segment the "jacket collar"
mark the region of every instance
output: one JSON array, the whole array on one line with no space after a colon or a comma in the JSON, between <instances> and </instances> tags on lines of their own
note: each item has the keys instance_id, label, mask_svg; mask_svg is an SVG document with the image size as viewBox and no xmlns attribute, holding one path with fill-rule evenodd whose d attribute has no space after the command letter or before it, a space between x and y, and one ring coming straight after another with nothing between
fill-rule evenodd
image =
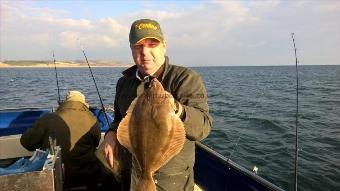
<instances>
[{"instance_id":1,"label":"jacket collar","mask_svg":"<svg viewBox=\"0 0 340 191\"><path fill-rule=\"evenodd\" d=\"M169 61L169 60L168 56L165 56L165 63L155 72L154 77L156 77L159 81L163 81L164 75L168 69ZM122 72L122 74L126 77L130 79L139 79L136 77L137 73L137 69L138 71L137 65L135 65L131 67ZM140 78L139 80L141 80Z\"/></svg>"}]
</instances>

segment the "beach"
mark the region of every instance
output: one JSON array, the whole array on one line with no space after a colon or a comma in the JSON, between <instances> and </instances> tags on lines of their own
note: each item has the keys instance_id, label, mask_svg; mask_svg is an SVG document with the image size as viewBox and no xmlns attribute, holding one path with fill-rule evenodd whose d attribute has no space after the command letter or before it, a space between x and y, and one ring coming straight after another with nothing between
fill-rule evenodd
<instances>
[{"instance_id":1,"label":"beach","mask_svg":"<svg viewBox=\"0 0 340 191\"><path fill-rule=\"evenodd\" d=\"M9 61L8 63L6 62L0 62L0 68L52 68L56 66L56 67L61 68L79 68L88 67L87 63L86 62L82 62L66 61L65 62L59 61L54 64L54 63L46 61L40 61L36 62L30 61ZM132 64L124 63L118 63L107 61L91 61L89 62L91 67L128 67L132 66Z\"/></svg>"}]
</instances>

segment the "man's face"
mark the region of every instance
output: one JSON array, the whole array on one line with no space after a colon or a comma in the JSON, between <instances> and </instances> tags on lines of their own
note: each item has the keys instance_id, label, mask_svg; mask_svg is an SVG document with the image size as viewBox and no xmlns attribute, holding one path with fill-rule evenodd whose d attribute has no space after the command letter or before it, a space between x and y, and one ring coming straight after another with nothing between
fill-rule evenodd
<instances>
[{"instance_id":1,"label":"man's face","mask_svg":"<svg viewBox=\"0 0 340 191\"><path fill-rule=\"evenodd\" d=\"M152 38L142 40L134 45L131 45L131 48L134 61L142 75L146 76L155 73L159 68L165 61L166 46L162 43L157 40Z\"/></svg>"}]
</instances>

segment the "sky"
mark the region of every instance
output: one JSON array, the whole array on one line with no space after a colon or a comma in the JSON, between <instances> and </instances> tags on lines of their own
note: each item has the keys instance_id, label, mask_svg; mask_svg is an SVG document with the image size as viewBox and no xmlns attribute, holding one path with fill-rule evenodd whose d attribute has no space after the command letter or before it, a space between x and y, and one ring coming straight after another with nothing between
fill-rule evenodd
<instances>
[{"instance_id":1,"label":"sky","mask_svg":"<svg viewBox=\"0 0 340 191\"><path fill-rule=\"evenodd\" d=\"M294 48L291 33L294 33L298 57L300 65L340 65L340 1L336 0L283 0L231 1L225 0L211 1L207 0L147 1L71 0L37 0L33 1L1 0L0 31L0 60L52 60L52 52L55 52L56 60L69 60L84 59L80 47L83 47L89 60L111 60L129 63L133 63L128 40L129 30L132 22L138 19L147 18L157 20L160 24L167 42L167 54L172 64L187 66L228 66L277 65L295 65Z\"/></svg>"}]
</instances>

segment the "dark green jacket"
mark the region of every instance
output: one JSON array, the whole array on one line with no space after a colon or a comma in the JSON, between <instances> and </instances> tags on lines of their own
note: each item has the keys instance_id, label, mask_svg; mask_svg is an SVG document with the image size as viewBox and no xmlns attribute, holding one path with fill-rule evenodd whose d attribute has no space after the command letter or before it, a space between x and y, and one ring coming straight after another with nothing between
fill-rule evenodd
<instances>
[{"instance_id":1,"label":"dark green jacket","mask_svg":"<svg viewBox=\"0 0 340 191\"><path fill-rule=\"evenodd\" d=\"M45 115L35 122L33 128L28 129L22 136L20 140L22 145L27 149L32 151L38 148L44 149L49 148L49 143L48 138L50 134L55 137L57 141L57 145L60 145L62 150L62 160L65 166L65 173L70 174L91 174L95 169L97 160L94 153L99 143L101 133L99 124L96 118L85 105L77 101L69 101L61 104L55 112L50 114Z\"/></svg>"},{"instance_id":2,"label":"dark green jacket","mask_svg":"<svg viewBox=\"0 0 340 191\"><path fill-rule=\"evenodd\" d=\"M171 93L177 101L179 101L184 107L184 113L182 120L184 123L186 134L186 141L184 147L181 152L172 159L164 166L155 173L155 179L158 176L177 174L186 171L192 171L195 159L195 141L200 141L208 136L211 129L212 119L209 113L209 110L207 102L207 94L202 77L192 70L184 67L172 65L169 64L169 60L166 56L166 59L164 71L158 79L162 84L165 90ZM137 89L141 88L137 86L143 85L141 81L136 78L136 73L137 67L133 66L122 73L125 75L118 80L116 88L116 94L114 104L114 121L111 125L111 130L116 131L120 122L125 115L128 108L132 101L137 95Z\"/></svg>"}]
</instances>

